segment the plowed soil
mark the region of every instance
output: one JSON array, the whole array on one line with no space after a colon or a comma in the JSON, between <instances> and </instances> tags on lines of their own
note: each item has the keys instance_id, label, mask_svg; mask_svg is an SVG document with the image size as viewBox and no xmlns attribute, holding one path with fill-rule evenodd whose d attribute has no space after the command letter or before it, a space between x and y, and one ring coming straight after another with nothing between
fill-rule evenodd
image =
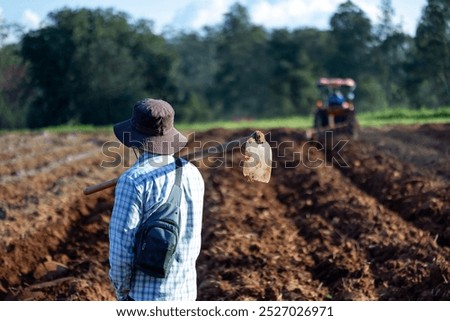
<instances>
[{"instance_id":1,"label":"plowed soil","mask_svg":"<svg viewBox=\"0 0 450 321\"><path fill-rule=\"evenodd\" d=\"M273 154L273 169L270 183L246 182L240 166L243 156L239 151L227 154L224 159L210 158L196 164L204 177L206 186L203 227L203 245L198 261L198 300L450 300L450 124L363 128L359 140L349 140L344 136L330 135L315 141L307 141L303 131L292 129L276 129L266 132ZM106 141L116 141L112 135L102 134L3 134L0 139L0 300L115 300L108 276L108 226L114 199L114 188L87 196L83 196L83 188L120 175L126 165L133 161L134 155L128 150L116 149L123 157L119 166L106 168L102 164L111 164L111 153L102 153L102 146ZM194 135L203 147L248 135L253 129L235 131L216 129Z\"/></svg>"}]
</instances>

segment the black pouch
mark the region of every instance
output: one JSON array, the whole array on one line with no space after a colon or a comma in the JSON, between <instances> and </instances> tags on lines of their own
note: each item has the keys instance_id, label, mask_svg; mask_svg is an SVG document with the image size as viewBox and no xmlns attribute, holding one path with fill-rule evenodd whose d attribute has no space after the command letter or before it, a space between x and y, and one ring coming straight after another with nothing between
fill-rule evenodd
<instances>
[{"instance_id":1,"label":"black pouch","mask_svg":"<svg viewBox=\"0 0 450 321\"><path fill-rule=\"evenodd\" d=\"M145 221L141 223L136 234L135 245L135 258L134 263L136 268L151 276L159 278L166 278L174 259L179 237L180 219L181 181L182 169L181 160L177 159L176 180L167 202L163 205Z\"/></svg>"}]
</instances>

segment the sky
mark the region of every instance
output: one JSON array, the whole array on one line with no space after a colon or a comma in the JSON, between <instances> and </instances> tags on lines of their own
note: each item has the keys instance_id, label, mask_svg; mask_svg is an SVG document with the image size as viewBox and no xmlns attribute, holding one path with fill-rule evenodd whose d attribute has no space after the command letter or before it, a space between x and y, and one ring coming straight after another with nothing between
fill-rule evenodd
<instances>
[{"instance_id":1,"label":"sky","mask_svg":"<svg viewBox=\"0 0 450 321\"><path fill-rule=\"evenodd\" d=\"M74 8L111 8L128 13L131 17L136 19L145 18L154 22L154 31L158 33L168 30L183 30L187 31L200 30L206 25L215 25L223 22L223 14L229 11L230 6L238 2L247 8L252 22L264 26L269 29L286 27L291 29L301 27L315 27L321 29L328 29L330 17L336 12L337 7L346 0L154 0L71 0L0 0L0 18L9 23L18 23L26 27L26 30L36 29L43 24L48 13L64 7ZM426 4L426 0L392 0L395 13L394 22L403 24L403 31L413 36L423 8ZM352 0L355 4L361 8L374 23L378 22L380 0Z\"/></svg>"}]
</instances>

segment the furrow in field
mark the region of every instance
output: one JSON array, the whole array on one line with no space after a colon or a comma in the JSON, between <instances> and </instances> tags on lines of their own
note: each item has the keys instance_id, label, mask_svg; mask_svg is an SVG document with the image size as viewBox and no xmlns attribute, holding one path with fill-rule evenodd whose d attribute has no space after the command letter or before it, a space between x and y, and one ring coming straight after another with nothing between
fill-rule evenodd
<instances>
[{"instance_id":1,"label":"furrow in field","mask_svg":"<svg viewBox=\"0 0 450 321\"><path fill-rule=\"evenodd\" d=\"M238 163L243 159L239 153L235 153L231 162L231 154L225 161L229 168L207 168L214 163L203 162L201 168L206 183L205 210L203 228L203 244L198 263L199 293L199 300L321 300L326 299L329 291L325 285L313 277L307 267L314 264L312 257L307 251L308 245L290 218L285 217L287 204L280 203L276 196L274 183L267 184L256 182L247 182ZM211 133L206 133L205 138ZM238 132L235 136L240 136Z\"/></svg>"},{"instance_id":2,"label":"furrow in field","mask_svg":"<svg viewBox=\"0 0 450 321\"><path fill-rule=\"evenodd\" d=\"M440 124L429 124L431 125L379 128L365 128L361 135L361 140L364 144L373 146L378 152L382 152L392 157L396 158L404 163L413 165L422 174L437 180L445 180L450 183L450 125Z\"/></svg>"},{"instance_id":3,"label":"furrow in field","mask_svg":"<svg viewBox=\"0 0 450 321\"><path fill-rule=\"evenodd\" d=\"M89 185L100 182L118 175L125 168L103 168L99 166L103 159L100 151L92 144L91 151L80 154L77 140L65 159L55 159L51 166L37 169L30 175L14 180L3 180L0 189L2 197L0 204L3 215L0 226L2 237L0 249L1 265L0 296L9 299L94 299L111 299L112 295L108 279L104 277L107 273L107 243L104 238L107 233L108 220L113 198L113 189L90 196L83 196L82 189ZM105 273L98 284L94 284L99 272L90 275L91 268ZM102 293L98 291L101 287L107 288ZM60 291L64 288L68 290L66 294ZM98 230L90 236L93 228ZM40 164L39 158L34 164ZM88 272L85 276L82 272Z\"/></svg>"},{"instance_id":4,"label":"furrow in field","mask_svg":"<svg viewBox=\"0 0 450 321\"><path fill-rule=\"evenodd\" d=\"M288 129L275 129L268 134L274 153L274 166L270 183L247 182L239 166L242 156L237 150L223 160L213 157L198 163L206 185L203 227L203 245L198 261L198 300L450 300L450 248L447 243L448 227L449 188L445 173L436 169L425 171L418 154L439 152L433 143L449 126L400 128L401 133L385 131L372 130L370 139L363 135L361 141L350 142L339 151L350 167L339 167L329 149L320 149L319 142L307 143L302 132ZM107 229L114 199L113 188L85 197L82 192L84 187L118 176L134 156L122 150L123 165L103 169L100 165L104 160L99 145L104 136L54 136L48 135L7 136L6 142L19 146L2 148L0 162L8 162L14 150L31 152L24 161L31 162L26 170L32 172L17 179L2 179L0 190L0 299L37 300L114 300L108 276L108 250ZM196 139L205 147L247 135L254 130L231 131L216 129L197 135ZM46 167L43 146L56 158L54 168ZM404 137L402 132L425 136L421 141ZM71 161L61 156L60 152L73 145L66 155L74 157ZM88 156L80 152L80 145L91 146L85 152L93 151ZM46 145L42 138L54 140L54 144ZM415 141L417 153L410 154ZM448 157L443 149L440 158Z\"/></svg>"},{"instance_id":5,"label":"furrow in field","mask_svg":"<svg viewBox=\"0 0 450 321\"><path fill-rule=\"evenodd\" d=\"M17 237L0 249L1 265L0 296L7 300L109 300L114 298L108 277L108 244L107 240L109 216L112 204L102 196L91 198L87 201L81 198L71 200L71 206L59 211L58 216L48 221L46 225L32 231L21 237ZM108 199L113 199L109 192Z\"/></svg>"},{"instance_id":6,"label":"furrow in field","mask_svg":"<svg viewBox=\"0 0 450 321\"><path fill-rule=\"evenodd\" d=\"M350 165L346 167L338 167L344 175L350 178L352 182L367 193L373 196L381 203L398 214L404 219L412 223L418 228L428 232L435 238L440 246L450 246L450 185L445 181L423 172L413 164L404 162L397 158L381 151L374 146L367 144L362 141L358 142L352 141L345 146L340 153L343 159ZM335 156L330 153L329 157Z\"/></svg>"},{"instance_id":7,"label":"furrow in field","mask_svg":"<svg viewBox=\"0 0 450 321\"><path fill-rule=\"evenodd\" d=\"M311 172L290 180L292 188L286 193L279 192L280 197L288 197L287 202L292 204L297 199L300 203L295 207L291 207L291 214L295 219L301 233L314 247L308 250L315 255L316 265L312 270L315 277L322 278L330 290L330 294L336 299L425 300L446 299L450 298L450 286L447 281L450 276L450 251L446 248L441 248L435 241L434 236L414 226L380 204L377 199L368 195L356 186L333 166L321 166Z\"/></svg>"}]
</instances>

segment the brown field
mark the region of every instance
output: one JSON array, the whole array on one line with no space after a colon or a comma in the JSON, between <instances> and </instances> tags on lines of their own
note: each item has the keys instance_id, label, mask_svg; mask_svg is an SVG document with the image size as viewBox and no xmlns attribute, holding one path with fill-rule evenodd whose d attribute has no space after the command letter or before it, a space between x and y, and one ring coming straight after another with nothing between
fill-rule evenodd
<instances>
[{"instance_id":1,"label":"brown field","mask_svg":"<svg viewBox=\"0 0 450 321\"><path fill-rule=\"evenodd\" d=\"M271 183L246 182L239 167L240 153L227 155L224 166L212 169L213 158L198 164L206 183L203 231L203 246L198 262L198 300L450 300L450 124L387 127L382 129L364 128L360 139L331 150L339 137L327 148L317 142L306 143L305 133L292 129L276 129L266 133L273 148L274 162ZM107 158L100 150L106 140L116 141L112 135L100 134L4 134L0 138L0 300L115 300L108 277L108 224L114 199L113 188L85 197L82 191L84 187L115 177L123 171L123 167L103 168L99 164ZM222 142L250 134L252 130L230 131L217 129L195 135L204 144L211 141Z\"/></svg>"}]
</instances>

